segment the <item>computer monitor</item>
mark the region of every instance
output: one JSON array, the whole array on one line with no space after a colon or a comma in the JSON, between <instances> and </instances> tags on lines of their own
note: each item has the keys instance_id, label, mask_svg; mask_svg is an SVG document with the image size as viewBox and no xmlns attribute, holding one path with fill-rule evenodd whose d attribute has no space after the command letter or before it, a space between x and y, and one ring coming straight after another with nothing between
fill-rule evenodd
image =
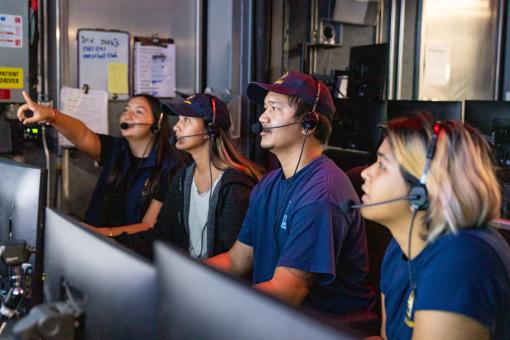
<instances>
[{"instance_id":1,"label":"computer monitor","mask_svg":"<svg viewBox=\"0 0 510 340\"><path fill-rule=\"evenodd\" d=\"M348 98L365 98L382 100L386 99L386 81L388 70L388 59L389 55L388 44L376 44L370 45L351 47L350 54L348 78L347 92Z\"/></svg>"},{"instance_id":2,"label":"computer monitor","mask_svg":"<svg viewBox=\"0 0 510 340\"><path fill-rule=\"evenodd\" d=\"M510 119L510 101L495 101L473 100L465 100L464 117L464 121L468 124L477 129L488 138L492 135L495 119Z\"/></svg>"},{"instance_id":3,"label":"computer monitor","mask_svg":"<svg viewBox=\"0 0 510 340\"><path fill-rule=\"evenodd\" d=\"M337 109L336 117L332 120L332 126L333 130L328 142L328 146L338 147L346 149L351 149L370 152L375 152L381 138L381 130L378 126L386 123L385 102L381 100L372 100L360 98L340 99L333 99Z\"/></svg>"},{"instance_id":4,"label":"computer monitor","mask_svg":"<svg viewBox=\"0 0 510 340\"><path fill-rule=\"evenodd\" d=\"M412 116L417 114L428 113L432 115L435 120L445 121L446 120L453 120L462 121L462 103L459 101L430 101L408 100L387 100L387 107L386 111L388 120L395 119L395 118Z\"/></svg>"},{"instance_id":5,"label":"computer monitor","mask_svg":"<svg viewBox=\"0 0 510 340\"><path fill-rule=\"evenodd\" d=\"M35 248L35 253L28 259L31 265L30 288L25 290L28 294L27 298L30 304L36 304L42 302L42 279L43 257L43 238L44 210L46 203L47 170L20 163L4 158L0 158L0 173L1 177L0 192L0 243L12 240L25 240L30 247ZM0 271L3 277L8 271L4 264L0 262Z\"/></svg>"},{"instance_id":6,"label":"computer monitor","mask_svg":"<svg viewBox=\"0 0 510 340\"><path fill-rule=\"evenodd\" d=\"M499 166L506 168L510 167L510 101L494 101L472 100L467 100L465 103L465 108L464 121L471 126L478 129L492 146L493 154Z\"/></svg>"},{"instance_id":7,"label":"computer monitor","mask_svg":"<svg viewBox=\"0 0 510 340\"><path fill-rule=\"evenodd\" d=\"M331 327L260 292L230 276L193 260L184 254L158 241L155 245L155 261L158 275L159 307L160 336L164 339L310 339L352 339L353 333L343 332Z\"/></svg>"},{"instance_id":8,"label":"computer monitor","mask_svg":"<svg viewBox=\"0 0 510 340\"><path fill-rule=\"evenodd\" d=\"M46 209L45 253L44 266L45 273L44 294L45 302L63 301L69 298L62 286L68 286L73 293L72 299L76 301L84 312L83 337L89 339L157 339L156 286L156 273L154 268L149 262L112 241L85 229L75 220L53 209Z\"/></svg>"}]
</instances>

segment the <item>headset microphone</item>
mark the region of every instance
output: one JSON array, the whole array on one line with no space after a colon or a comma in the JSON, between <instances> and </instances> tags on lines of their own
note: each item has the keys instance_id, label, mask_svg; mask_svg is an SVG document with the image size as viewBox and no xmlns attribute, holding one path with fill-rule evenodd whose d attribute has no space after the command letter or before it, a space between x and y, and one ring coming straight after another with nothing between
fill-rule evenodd
<instances>
[{"instance_id":1,"label":"headset microphone","mask_svg":"<svg viewBox=\"0 0 510 340\"><path fill-rule=\"evenodd\" d=\"M304 122L300 120L292 123L283 125L275 126L263 127L261 123L259 122L253 124L251 128L252 132L256 134L258 134L263 131L266 130L270 130L285 127L302 123Z\"/></svg>"},{"instance_id":2,"label":"headset microphone","mask_svg":"<svg viewBox=\"0 0 510 340\"><path fill-rule=\"evenodd\" d=\"M383 205L405 200L413 202L414 201L419 200L422 198L418 195L408 195L410 196L401 197L393 199L377 202L364 204L357 204L352 200L348 200L342 201L339 205L341 211L345 214L349 214L352 210L356 209L360 209L368 207Z\"/></svg>"},{"instance_id":3,"label":"headset microphone","mask_svg":"<svg viewBox=\"0 0 510 340\"><path fill-rule=\"evenodd\" d=\"M137 125L143 125L147 126L152 125L154 124L144 123L128 123L124 122L120 124L120 128L124 130Z\"/></svg>"},{"instance_id":4,"label":"headset microphone","mask_svg":"<svg viewBox=\"0 0 510 340\"><path fill-rule=\"evenodd\" d=\"M177 137L178 136L172 135L169 139L169 143L173 145L175 145L177 142L178 141L185 138L199 136L208 135L209 133L210 132L206 132L202 133L190 135L186 135Z\"/></svg>"}]
</instances>

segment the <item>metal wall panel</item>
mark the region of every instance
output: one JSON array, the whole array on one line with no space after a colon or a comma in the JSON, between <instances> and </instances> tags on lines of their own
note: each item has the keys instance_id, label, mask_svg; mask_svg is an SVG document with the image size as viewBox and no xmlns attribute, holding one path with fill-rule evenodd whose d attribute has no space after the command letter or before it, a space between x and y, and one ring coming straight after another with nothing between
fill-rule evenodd
<instances>
[{"instance_id":1,"label":"metal wall panel","mask_svg":"<svg viewBox=\"0 0 510 340\"><path fill-rule=\"evenodd\" d=\"M231 92L232 84L232 71L233 62L232 55L233 24L233 5L232 0L216 0L208 5L207 22L207 50L206 54L207 58L207 77L206 86L210 87L215 93L221 97Z\"/></svg>"},{"instance_id":2,"label":"metal wall panel","mask_svg":"<svg viewBox=\"0 0 510 340\"><path fill-rule=\"evenodd\" d=\"M500 0L423 0L421 43L419 94L420 99L454 100L471 99L494 99L496 94L496 88L498 61L499 18ZM450 76L443 77L446 72Z\"/></svg>"},{"instance_id":3,"label":"metal wall panel","mask_svg":"<svg viewBox=\"0 0 510 340\"><path fill-rule=\"evenodd\" d=\"M196 81L197 77L197 34L200 26L197 19L200 8L201 0L150 0L146 1L130 0L67 0L67 17L68 28L67 33L69 63L61 65L69 70L69 83L62 85L77 86L77 74L76 33L79 28L89 28L114 29L128 31L131 36L150 36L157 33L161 37L170 37L175 40L176 48L176 83L177 91L188 93L194 93L198 85Z\"/></svg>"},{"instance_id":4,"label":"metal wall panel","mask_svg":"<svg viewBox=\"0 0 510 340\"><path fill-rule=\"evenodd\" d=\"M28 91L30 78L29 69L29 10L27 1L11 0L2 0L0 3L0 15L5 15L0 18L0 30L3 24L2 21L9 22L8 29L2 29L6 32L1 35L8 40L15 40L7 34L12 28L9 21L11 20L14 22L13 16L17 16L21 17L21 33L19 37L21 40L21 47L14 47L14 43L10 43L2 42L0 49L0 68L7 72L6 68L12 69L17 76L2 76L6 81L0 81L0 83L8 83L6 80L23 82L21 83L9 85L1 91L4 91L0 97L0 103L18 103L23 102L22 91ZM20 77L22 69L23 75ZM22 85L22 89L17 87Z\"/></svg>"}]
</instances>

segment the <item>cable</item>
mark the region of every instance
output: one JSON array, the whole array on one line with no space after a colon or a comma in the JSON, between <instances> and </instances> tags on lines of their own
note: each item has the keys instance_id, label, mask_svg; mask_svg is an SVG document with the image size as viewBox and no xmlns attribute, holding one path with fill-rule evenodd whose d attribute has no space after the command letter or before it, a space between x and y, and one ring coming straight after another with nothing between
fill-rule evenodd
<instances>
[{"instance_id":1,"label":"cable","mask_svg":"<svg viewBox=\"0 0 510 340\"><path fill-rule=\"evenodd\" d=\"M273 224L273 235L275 243L276 251L276 255L279 255L279 250L278 233L277 222L282 208L285 203L286 198L288 193L289 193L291 187L298 169L303 154L304 148L308 134L309 129L307 126L305 129L305 134L301 148L297 164L296 165L294 172L291 178L291 180L288 186L285 191L284 196L280 205L277 211Z\"/></svg>"},{"instance_id":2,"label":"cable","mask_svg":"<svg viewBox=\"0 0 510 340\"><path fill-rule=\"evenodd\" d=\"M408 298L407 303L407 313L405 314L404 321L408 326L413 327L414 323L412 319L412 314L414 303L416 284L413 277L411 260L412 262L411 253L411 249L412 233L415 219L417 214L417 210L413 210L410 223L408 238L408 245L407 264L411 291Z\"/></svg>"},{"instance_id":3,"label":"cable","mask_svg":"<svg viewBox=\"0 0 510 340\"><path fill-rule=\"evenodd\" d=\"M209 195L208 210L207 214L206 221L203 228L202 228L200 240L201 244L200 245L200 252L197 257L198 260L202 260L204 255L203 252L203 247L204 243L203 236L204 238L204 233L207 227L209 214L209 209L211 209L212 194L213 188L212 162L211 155L212 157L212 148L214 141L215 143L215 139L216 138L212 137L211 142L209 146L209 168L210 182ZM196 253L196 252L192 244L190 242L191 248L191 250ZM207 247L206 250L207 252Z\"/></svg>"},{"instance_id":4,"label":"cable","mask_svg":"<svg viewBox=\"0 0 510 340\"><path fill-rule=\"evenodd\" d=\"M413 211L413 213L411 219L409 230L408 241L408 263L409 279L411 288L414 292L415 287L416 287L413 276L412 272L411 261L411 249L412 233L414 225L414 221L417 213L417 211Z\"/></svg>"}]
</instances>

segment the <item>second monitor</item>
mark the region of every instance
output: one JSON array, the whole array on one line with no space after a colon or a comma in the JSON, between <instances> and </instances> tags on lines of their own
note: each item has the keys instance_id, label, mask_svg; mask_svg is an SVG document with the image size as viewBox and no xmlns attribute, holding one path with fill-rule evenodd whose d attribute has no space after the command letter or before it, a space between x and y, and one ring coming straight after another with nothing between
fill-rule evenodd
<instances>
[{"instance_id":1,"label":"second monitor","mask_svg":"<svg viewBox=\"0 0 510 340\"><path fill-rule=\"evenodd\" d=\"M82 228L78 222L52 209L46 209L46 224L44 268L46 276L44 287L45 302L54 302L72 300L84 313L84 337L92 339L153 339L157 337L156 313L156 273L154 267L144 259L111 241Z\"/></svg>"},{"instance_id":2,"label":"second monitor","mask_svg":"<svg viewBox=\"0 0 510 340\"><path fill-rule=\"evenodd\" d=\"M402 116L407 117L418 114L427 113L431 114L435 120L443 121L448 120L453 120L462 121L462 101L432 101L410 100L387 100L387 116L388 120L394 119Z\"/></svg>"},{"instance_id":3,"label":"second monitor","mask_svg":"<svg viewBox=\"0 0 510 340\"><path fill-rule=\"evenodd\" d=\"M333 131L328 142L328 146L339 147L345 149L351 149L373 153L375 152L381 138L381 130L378 126L386 123L385 102L381 100L372 100L361 98L353 98L351 99L333 99L337 109L336 117L332 123Z\"/></svg>"}]
</instances>

